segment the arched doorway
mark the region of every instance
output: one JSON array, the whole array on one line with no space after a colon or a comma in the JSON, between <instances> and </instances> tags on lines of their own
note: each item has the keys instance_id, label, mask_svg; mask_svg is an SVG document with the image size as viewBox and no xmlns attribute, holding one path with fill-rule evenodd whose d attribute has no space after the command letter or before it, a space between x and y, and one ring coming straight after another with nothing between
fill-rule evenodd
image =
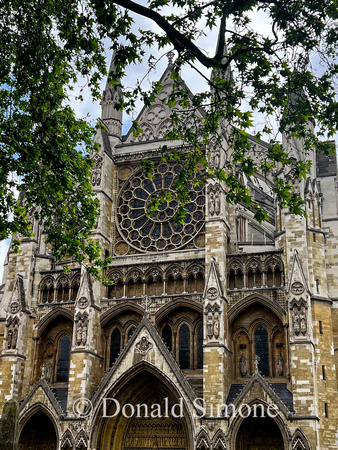
<instances>
[{"instance_id":1,"label":"arched doorway","mask_svg":"<svg viewBox=\"0 0 338 450\"><path fill-rule=\"evenodd\" d=\"M19 440L19 450L57 450L57 437L56 433L55 428L50 418L42 411L38 411L26 422L21 432Z\"/></svg>"},{"instance_id":2,"label":"arched doorway","mask_svg":"<svg viewBox=\"0 0 338 450\"><path fill-rule=\"evenodd\" d=\"M260 415L258 411L257 417L250 416L242 421L237 434L235 450L284 450L284 440L280 429L275 420L265 415L265 417L259 417Z\"/></svg>"},{"instance_id":3,"label":"arched doorway","mask_svg":"<svg viewBox=\"0 0 338 450\"><path fill-rule=\"evenodd\" d=\"M171 382L157 373L157 369L141 363L136 367L120 381L119 385L103 397L116 400L114 401L107 401L105 411L107 417L104 417L102 405L96 414L97 420L93 428L92 440L91 445L99 450L109 449L114 450L145 450L160 449L193 450L192 428L190 421L190 415L182 398L182 414L179 406L175 406L175 413L181 417L175 417L171 414L172 406L180 404L180 396ZM114 417L108 417L114 415L116 411L116 401L120 404L120 412ZM134 407L135 413L133 414L129 404Z\"/></svg>"}]
</instances>

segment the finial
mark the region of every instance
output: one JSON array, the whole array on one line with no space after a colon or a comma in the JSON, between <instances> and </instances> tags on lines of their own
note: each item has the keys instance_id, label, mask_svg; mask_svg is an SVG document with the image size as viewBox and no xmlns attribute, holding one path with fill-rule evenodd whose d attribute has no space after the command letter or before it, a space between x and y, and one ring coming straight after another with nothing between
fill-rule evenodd
<instances>
[{"instance_id":1,"label":"finial","mask_svg":"<svg viewBox=\"0 0 338 450\"><path fill-rule=\"evenodd\" d=\"M149 318L150 317L149 308L153 302L153 300L148 296L144 296L142 300L142 306L144 307L145 311L145 316Z\"/></svg>"},{"instance_id":2,"label":"finial","mask_svg":"<svg viewBox=\"0 0 338 450\"><path fill-rule=\"evenodd\" d=\"M172 65L173 63L174 57L175 55L173 51L171 51L167 53L167 57L169 65Z\"/></svg>"}]
</instances>

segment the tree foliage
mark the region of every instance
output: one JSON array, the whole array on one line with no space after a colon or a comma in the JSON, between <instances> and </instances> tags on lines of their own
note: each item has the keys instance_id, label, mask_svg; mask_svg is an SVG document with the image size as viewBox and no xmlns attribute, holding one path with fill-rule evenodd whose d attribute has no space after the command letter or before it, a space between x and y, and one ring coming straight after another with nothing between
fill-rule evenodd
<instances>
[{"instance_id":1,"label":"tree foliage","mask_svg":"<svg viewBox=\"0 0 338 450\"><path fill-rule=\"evenodd\" d=\"M163 158L185 160L176 188L183 206L179 211L179 219L184 220L184 205L188 200L189 183L205 183L210 177L224 181L228 202L242 202L254 209L257 220L264 220L266 213L252 198L237 174L241 172L249 176L257 171L273 178L275 195L281 205L298 214L303 214L303 201L295 191L293 180L306 177L310 166L308 156L313 149L332 153L335 148L327 143L338 128L338 111L335 93L337 71L338 9L336 0L226 0L153 0L149 1L113 0L54 1L48 0L1 0L0 7L0 146L0 239L16 232L27 237L30 227L27 212L35 207L35 217L44 222L49 241L54 245L57 258L72 253L79 262L88 256L94 268L101 265L98 246L88 239L99 210L90 183L93 125L76 117L69 105L68 96L79 75L87 78L94 100L99 99L99 81L106 73L103 43L108 37L115 52L115 72L110 74L111 86L122 85L127 66L139 63L149 49L174 50L177 55L171 72L175 87L166 101L172 109L173 127L167 138L183 140L183 147L170 153L164 151ZM123 88L123 98L118 106L128 112L134 110L137 97L149 105L162 87L157 81L149 92L140 83L133 89ZM183 65L189 65L197 75L206 79L210 89L191 95L186 91L179 74ZM299 158L279 143L280 132L303 143L304 154ZM217 28L219 39L212 56L200 49L199 39ZM209 142L223 150L222 167L213 167L208 161ZM263 136L269 145L269 149L253 157L250 151L253 143L248 131L258 143ZM137 19L141 15L158 27L137 29ZM255 29L252 17L262 13L265 18L264 30ZM257 114L267 119L259 130L252 131L253 121ZM201 65L212 70L212 77L206 77L200 69ZM15 199L15 188L24 194L24 203ZM274 130L270 125L269 116L274 116L277 124ZM135 135L141 131L136 120L133 125ZM144 162L145 170L151 173L151 162ZM149 67L153 67L155 58L149 57ZM203 117L197 113L202 107L204 111Z\"/></svg>"}]
</instances>

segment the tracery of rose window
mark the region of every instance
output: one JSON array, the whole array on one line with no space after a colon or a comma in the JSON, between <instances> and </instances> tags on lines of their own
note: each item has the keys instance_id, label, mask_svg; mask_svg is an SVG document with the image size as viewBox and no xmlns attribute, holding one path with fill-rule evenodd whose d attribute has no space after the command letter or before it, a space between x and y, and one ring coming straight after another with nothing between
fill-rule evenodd
<instances>
[{"instance_id":1,"label":"tracery of rose window","mask_svg":"<svg viewBox=\"0 0 338 450\"><path fill-rule=\"evenodd\" d=\"M183 225L177 223L174 219L178 206L177 197L173 187L176 178L181 169L180 165L159 164L154 170L154 178L147 178L141 170L128 180L122 189L118 201L117 215L118 219L118 226L123 237L133 247L145 252L166 251L180 248L189 242L196 236L203 226L205 214L205 198L202 186L191 187L191 202L186 206L187 216ZM153 199L165 195L169 192L172 194L172 200L161 204L157 212L150 216L147 216L148 207Z\"/></svg>"}]
</instances>

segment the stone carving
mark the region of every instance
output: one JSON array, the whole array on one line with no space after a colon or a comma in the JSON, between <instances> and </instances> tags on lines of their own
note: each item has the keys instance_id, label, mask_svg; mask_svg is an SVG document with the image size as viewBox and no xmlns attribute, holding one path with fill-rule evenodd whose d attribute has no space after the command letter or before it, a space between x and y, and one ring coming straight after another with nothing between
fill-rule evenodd
<instances>
[{"instance_id":1,"label":"stone carving","mask_svg":"<svg viewBox=\"0 0 338 450\"><path fill-rule=\"evenodd\" d=\"M248 362L246 357L244 353L242 353L242 355L240 359L239 364L240 373L242 377L246 377L248 372Z\"/></svg>"},{"instance_id":2,"label":"stone carving","mask_svg":"<svg viewBox=\"0 0 338 450\"><path fill-rule=\"evenodd\" d=\"M147 120L153 125L157 125L164 120L167 116L167 111L164 105L159 105L157 104L152 107L149 111L147 115Z\"/></svg>"},{"instance_id":3,"label":"stone carving","mask_svg":"<svg viewBox=\"0 0 338 450\"><path fill-rule=\"evenodd\" d=\"M210 185L209 188L209 215L212 216L217 216L220 214L221 210L221 205L220 188L218 184L216 185Z\"/></svg>"},{"instance_id":4,"label":"stone carving","mask_svg":"<svg viewBox=\"0 0 338 450\"><path fill-rule=\"evenodd\" d=\"M220 195L218 191L216 191L215 196L215 214L218 215L220 214Z\"/></svg>"},{"instance_id":5,"label":"stone carving","mask_svg":"<svg viewBox=\"0 0 338 450\"><path fill-rule=\"evenodd\" d=\"M307 331L307 326L306 315L305 308L306 307L302 306L300 316L299 315L300 321L300 330L301 334L305 335Z\"/></svg>"},{"instance_id":6,"label":"stone carving","mask_svg":"<svg viewBox=\"0 0 338 450\"><path fill-rule=\"evenodd\" d=\"M218 339L220 332L220 324L218 316L218 314L216 314L215 317L213 324L213 334L216 339Z\"/></svg>"},{"instance_id":7,"label":"stone carving","mask_svg":"<svg viewBox=\"0 0 338 450\"><path fill-rule=\"evenodd\" d=\"M219 168L220 162L220 154L219 149L213 149L210 153L210 166L216 169Z\"/></svg>"},{"instance_id":8,"label":"stone carving","mask_svg":"<svg viewBox=\"0 0 338 450\"><path fill-rule=\"evenodd\" d=\"M291 309L292 309L291 315L294 333L297 336L305 336L307 333L307 314L305 306L303 302L299 303L300 302L294 302Z\"/></svg>"},{"instance_id":9,"label":"stone carving","mask_svg":"<svg viewBox=\"0 0 338 450\"><path fill-rule=\"evenodd\" d=\"M6 346L7 350L15 350L17 346L18 334L19 322L20 322L18 317L9 317L9 318L6 325L7 329L7 339Z\"/></svg>"},{"instance_id":10,"label":"stone carving","mask_svg":"<svg viewBox=\"0 0 338 450\"><path fill-rule=\"evenodd\" d=\"M283 376L284 360L281 353L280 351L276 362L277 374L279 376Z\"/></svg>"},{"instance_id":11,"label":"stone carving","mask_svg":"<svg viewBox=\"0 0 338 450\"><path fill-rule=\"evenodd\" d=\"M148 318L150 315L150 311L149 309L152 303L153 303L153 299L152 299L148 296L144 296L142 299L142 306L143 306L145 310L145 314Z\"/></svg>"},{"instance_id":12,"label":"stone carving","mask_svg":"<svg viewBox=\"0 0 338 450\"><path fill-rule=\"evenodd\" d=\"M255 355L254 360L254 371L257 375L259 372L259 367L260 357L257 355Z\"/></svg>"},{"instance_id":13,"label":"stone carving","mask_svg":"<svg viewBox=\"0 0 338 450\"><path fill-rule=\"evenodd\" d=\"M220 327L219 310L217 305L214 305L214 307L209 304L206 308L206 312L208 315L206 327L207 327L207 337L210 339L214 339L212 338L218 339L220 335Z\"/></svg>"},{"instance_id":14,"label":"stone carving","mask_svg":"<svg viewBox=\"0 0 338 450\"><path fill-rule=\"evenodd\" d=\"M52 374L52 365L53 364L44 362L41 366L41 378L43 378L48 382L52 381L51 380Z\"/></svg>"},{"instance_id":15,"label":"stone carving","mask_svg":"<svg viewBox=\"0 0 338 450\"><path fill-rule=\"evenodd\" d=\"M215 213L215 203L214 194L212 193L210 194L209 203L209 212L210 216L213 216Z\"/></svg>"},{"instance_id":16,"label":"stone carving","mask_svg":"<svg viewBox=\"0 0 338 450\"><path fill-rule=\"evenodd\" d=\"M85 297L81 297L78 302L78 307L81 309L85 309L87 307L89 303L87 298Z\"/></svg>"},{"instance_id":17,"label":"stone carving","mask_svg":"<svg viewBox=\"0 0 338 450\"><path fill-rule=\"evenodd\" d=\"M99 186L101 183L101 176L102 170L103 158L97 154L96 153L93 157L94 161L94 164L92 168L92 179L91 179L93 187L94 186Z\"/></svg>"},{"instance_id":18,"label":"stone carving","mask_svg":"<svg viewBox=\"0 0 338 450\"><path fill-rule=\"evenodd\" d=\"M76 345L79 346L85 346L87 342L88 332L88 320L89 318L87 313L86 312L82 314L78 313L76 317Z\"/></svg>"},{"instance_id":19,"label":"stone carving","mask_svg":"<svg viewBox=\"0 0 338 450\"><path fill-rule=\"evenodd\" d=\"M213 320L211 315L208 316L207 327L207 335L209 339L212 339L214 332L214 327Z\"/></svg>"},{"instance_id":20,"label":"stone carving","mask_svg":"<svg viewBox=\"0 0 338 450\"><path fill-rule=\"evenodd\" d=\"M304 291L305 289L303 285L300 281L295 281L291 286L291 292L295 295L301 295Z\"/></svg>"},{"instance_id":21,"label":"stone carving","mask_svg":"<svg viewBox=\"0 0 338 450\"><path fill-rule=\"evenodd\" d=\"M142 355L146 355L146 354L153 346L153 344L148 340L147 336L142 336L140 341L136 344L136 351Z\"/></svg>"},{"instance_id":22,"label":"stone carving","mask_svg":"<svg viewBox=\"0 0 338 450\"><path fill-rule=\"evenodd\" d=\"M10 308L10 313L15 314L19 311L20 307L19 303L15 301L11 303Z\"/></svg>"},{"instance_id":23,"label":"stone carving","mask_svg":"<svg viewBox=\"0 0 338 450\"><path fill-rule=\"evenodd\" d=\"M216 287L210 287L207 291L207 298L210 300L215 300L218 296L218 291Z\"/></svg>"}]
</instances>

